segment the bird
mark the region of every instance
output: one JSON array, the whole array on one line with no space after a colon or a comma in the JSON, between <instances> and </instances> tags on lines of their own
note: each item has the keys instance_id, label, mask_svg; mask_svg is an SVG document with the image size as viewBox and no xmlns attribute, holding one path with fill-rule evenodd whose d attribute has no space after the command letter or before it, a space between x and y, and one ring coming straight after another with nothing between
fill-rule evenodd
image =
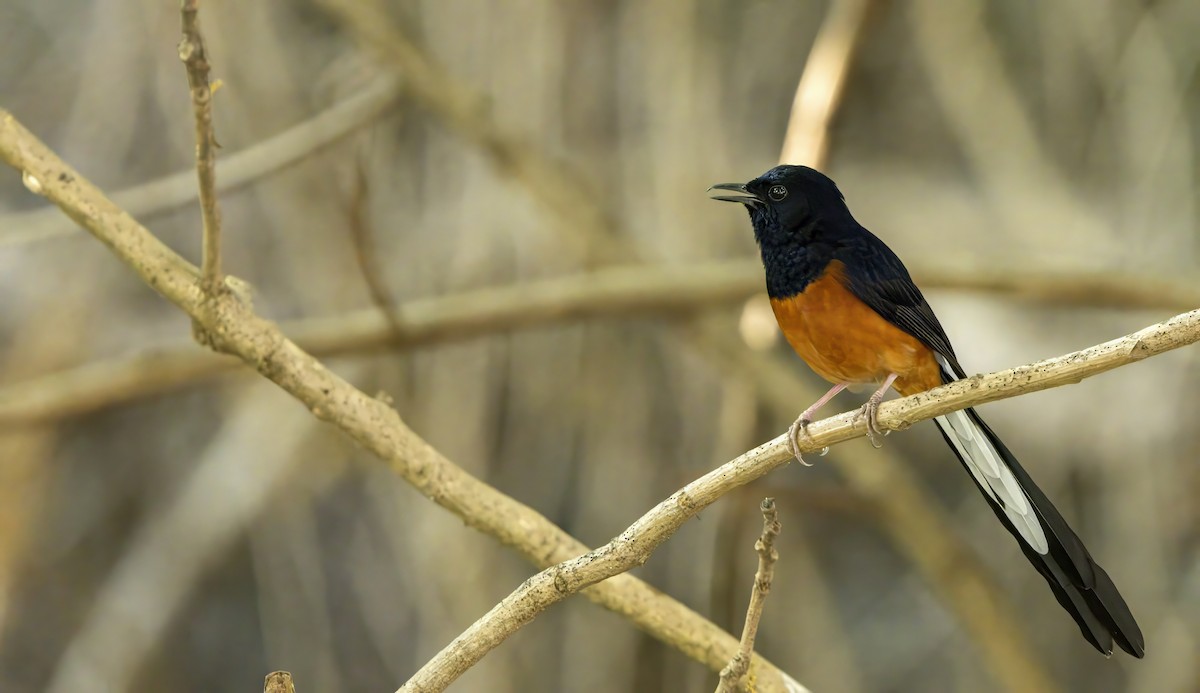
<instances>
[{"instance_id":1,"label":"bird","mask_svg":"<svg viewBox=\"0 0 1200 693\"><path fill-rule=\"evenodd\" d=\"M779 165L747 183L720 183L709 188L712 199L742 204L748 212L765 271L766 288L776 320L791 348L819 375L834 386L796 419L787 436L790 451L799 459L800 440L816 411L846 387L879 384L857 415L865 418L871 443L879 446L878 404L893 387L900 395L912 395L966 377L946 333L901 260L886 244L855 219L835 181L813 168L796 165ZM1113 653L1113 642L1136 658L1144 657L1144 641L1139 626L1115 584L1004 443L972 408L934 418L942 435L1004 527L1014 536L1026 558L1045 579L1060 604L1073 618L1087 641L1107 657Z\"/></svg>"}]
</instances>

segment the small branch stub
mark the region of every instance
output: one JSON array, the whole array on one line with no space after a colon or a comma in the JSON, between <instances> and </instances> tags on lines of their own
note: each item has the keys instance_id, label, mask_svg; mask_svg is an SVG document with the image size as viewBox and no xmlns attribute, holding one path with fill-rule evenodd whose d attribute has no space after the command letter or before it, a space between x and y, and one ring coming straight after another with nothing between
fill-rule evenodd
<instances>
[{"instance_id":1,"label":"small branch stub","mask_svg":"<svg viewBox=\"0 0 1200 693\"><path fill-rule=\"evenodd\" d=\"M295 693L295 687L290 672L284 671L276 671L269 674L265 677L263 693Z\"/></svg>"},{"instance_id":2,"label":"small branch stub","mask_svg":"<svg viewBox=\"0 0 1200 693\"><path fill-rule=\"evenodd\" d=\"M765 498L760 506L764 521L763 531L755 546L759 561L739 649L730 662L721 672L717 693L730 693L753 689L746 685L751 662L756 634L767 595L770 591L773 580L774 566L778 558L778 553L774 547L774 541L782 528L773 498Z\"/></svg>"}]
</instances>

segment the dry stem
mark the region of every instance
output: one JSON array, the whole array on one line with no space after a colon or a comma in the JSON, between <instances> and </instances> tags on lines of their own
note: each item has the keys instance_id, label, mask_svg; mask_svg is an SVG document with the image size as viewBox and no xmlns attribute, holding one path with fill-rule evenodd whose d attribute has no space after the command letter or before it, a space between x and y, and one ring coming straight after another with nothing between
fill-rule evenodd
<instances>
[{"instance_id":1,"label":"dry stem","mask_svg":"<svg viewBox=\"0 0 1200 693\"><path fill-rule=\"evenodd\" d=\"M745 688L743 682L750 668L756 634L766 598L771 589L774 575L774 566L778 558L778 553L774 547L774 541L781 529L774 498L765 498L760 506L764 522L762 534L754 546L759 557L755 579L745 621L739 650L725 668L721 670L717 693L734 693Z\"/></svg>"},{"instance_id":2,"label":"dry stem","mask_svg":"<svg viewBox=\"0 0 1200 693\"><path fill-rule=\"evenodd\" d=\"M354 248L356 261L372 300L386 320L393 338L403 339L405 334L403 322L399 314L379 263L374 234L370 221L370 184L366 168L365 152L361 152L354 162L351 186L345 206L348 224Z\"/></svg>"},{"instance_id":3,"label":"dry stem","mask_svg":"<svg viewBox=\"0 0 1200 693\"><path fill-rule=\"evenodd\" d=\"M179 56L185 65L191 96L195 123L196 167L203 224L202 263L202 275L206 293L217 294L223 286L221 276L221 225L215 178L215 150L217 146L212 124L212 89L209 83L210 66L199 24L198 13L198 0L181 0L181 21L183 37L179 45Z\"/></svg>"}]
</instances>

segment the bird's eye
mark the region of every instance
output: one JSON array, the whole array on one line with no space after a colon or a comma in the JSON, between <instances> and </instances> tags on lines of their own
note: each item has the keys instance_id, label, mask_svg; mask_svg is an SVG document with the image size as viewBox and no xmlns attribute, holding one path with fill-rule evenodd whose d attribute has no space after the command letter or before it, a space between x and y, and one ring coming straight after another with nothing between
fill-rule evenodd
<instances>
[{"instance_id":1,"label":"bird's eye","mask_svg":"<svg viewBox=\"0 0 1200 693\"><path fill-rule=\"evenodd\" d=\"M770 187L768 191L768 195L772 201L780 201L787 197L788 191L785 186L777 184Z\"/></svg>"}]
</instances>

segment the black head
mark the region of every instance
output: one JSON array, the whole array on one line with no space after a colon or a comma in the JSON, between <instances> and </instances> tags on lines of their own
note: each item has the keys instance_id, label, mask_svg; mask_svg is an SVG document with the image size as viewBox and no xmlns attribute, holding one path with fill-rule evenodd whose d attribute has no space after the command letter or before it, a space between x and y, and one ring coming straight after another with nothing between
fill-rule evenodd
<instances>
[{"instance_id":1,"label":"black head","mask_svg":"<svg viewBox=\"0 0 1200 693\"><path fill-rule=\"evenodd\" d=\"M714 195L713 199L743 204L749 212L757 242L761 249L771 295L789 295L801 289L825 267L837 247L850 236L864 232L850 214L842 195L833 181L819 171L805 166L781 165L744 184L717 184L709 190L730 191L734 195Z\"/></svg>"},{"instance_id":2,"label":"black head","mask_svg":"<svg viewBox=\"0 0 1200 693\"><path fill-rule=\"evenodd\" d=\"M794 165L781 165L744 184L720 184L712 186L711 190L732 191L739 194L714 196L715 200L743 203L750 215L759 244L766 242L773 244L793 240L796 235L810 235L817 225L837 226L852 219L840 191L832 180L815 169Z\"/></svg>"}]
</instances>

